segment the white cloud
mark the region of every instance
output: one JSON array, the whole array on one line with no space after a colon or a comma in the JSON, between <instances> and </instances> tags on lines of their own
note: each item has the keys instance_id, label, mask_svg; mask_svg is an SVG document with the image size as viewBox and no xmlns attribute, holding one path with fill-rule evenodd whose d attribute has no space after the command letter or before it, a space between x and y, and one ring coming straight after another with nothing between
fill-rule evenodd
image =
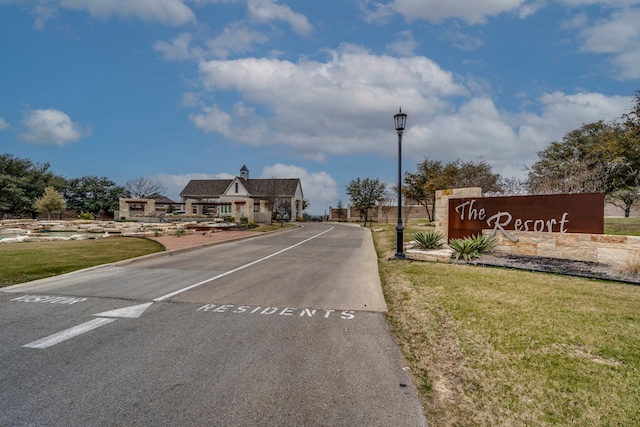
<instances>
[{"instance_id":1,"label":"white cloud","mask_svg":"<svg viewBox=\"0 0 640 427\"><path fill-rule=\"evenodd\" d=\"M544 94L523 112L515 114L499 110L488 95L492 91L477 89L481 83L471 79L461 83L426 57L401 58L375 55L353 46L346 46L332 53L326 62L247 58L230 61L204 61L200 63L203 84L207 91L235 91L241 99L228 111L220 104L202 107L201 112L191 116L192 121L205 132L218 133L229 139L252 145L282 145L290 147L296 155L325 162L328 155L373 154L392 158L396 155L395 134L392 117L400 104L409 117L402 149L410 163L419 161L425 156L449 160L470 160L482 155L494 166L497 172L512 176L522 175L523 166L536 160L538 152L551 142L585 123L618 118L630 105L630 97L610 97L595 93L566 94L559 92ZM468 97L460 107L454 107L460 97ZM264 112L260 117L254 112L258 109Z\"/></svg>"},{"instance_id":2,"label":"white cloud","mask_svg":"<svg viewBox=\"0 0 640 427\"><path fill-rule=\"evenodd\" d=\"M230 115L222 110L216 105L210 107L206 106L202 107L203 114L191 114L189 118L195 124L197 128L201 129L206 133L218 133L230 139L235 139L248 145L257 146L262 145L262 143L268 135L267 123L266 120L257 115L252 108L247 108L244 103L240 102L235 104Z\"/></svg>"},{"instance_id":3,"label":"white cloud","mask_svg":"<svg viewBox=\"0 0 640 427\"><path fill-rule=\"evenodd\" d=\"M484 39L480 36L476 36L468 34L463 32L458 29L445 29L440 32L439 37L440 39L449 41L453 46L459 49L467 51L471 51L479 48L484 45Z\"/></svg>"},{"instance_id":4,"label":"white cloud","mask_svg":"<svg viewBox=\"0 0 640 427\"><path fill-rule=\"evenodd\" d=\"M22 122L25 131L21 134L21 138L27 142L41 144L51 144L63 146L69 143L77 141L82 137L91 133L91 130L84 131L80 125L71 121L70 117L62 111L53 109L37 109L27 111L26 115Z\"/></svg>"},{"instance_id":5,"label":"white cloud","mask_svg":"<svg viewBox=\"0 0 640 427\"><path fill-rule=\"evenodd\" d=\"M56 8L43 5L35 6L30 13L36 17L33 27L37 30L43 30L45 22L55 16Z\"/></svg>"},{"instance_id":6,"label":"white cloud","mask_svg":"<svg viewBox=\"0 0 640 427\"><path fill-rule=\"evenodd\" d=\"M221 34L207 41L207 46L210 53L215 57L225 59L230 53L245 53L253 50L255 44L263 44L269 41L265 35L253 30L243 23L232 23L225 28Z\"/></svg>"},{"instance_id":7,"label":"white cloud","mask_svg":"<svg viewBox=\"0 0 640 427\"><path fill-rule=\"evenodd\" d=\"M10 127L9 123L5 121L1 116L0 118L0 130L4 130L9 128Z\"/></svg>"},{"instance_id":8,"label":"white cloud","mask_svg":"<svg viewBox=\"0 0 640 427\"><path fill-rule=\"evenodd\" d=\"M386 48L390 51L398 55L403 56L412 56L415 50L419 47L419 43L413 38L412 30L407 30L400 33L398 38L399 40L395 42L387 44Z\"/></svg>"},{"instance_id":9,"label":"white cloud","mask_svg":"<svg viewBox=\"0 0 640 427\"><path fill-rule=\"evenodd\" d=\"M591 5L598 5L611 8L614 7L624 7L636 5L639 3L638 0L557 0L558 2L567 6L573 7L577 7Z\"/></svg>"},{"instance_id":10,"label":"white cloud","mask_svg":"<svg viewBox=\"0 0 640 427\"><path fill-rule=\"evenodd\" d=\"M440 114L430 121L410 126L403 141L407 157L418 162L424 156L445 161L460 159L469 161L481 157L493 166L494 170L506 177L516 176L521 178L525 176L524 168L537 160L537 153L542 150L554 140L559 140L568 132L581 126L586 123L619 118L631 105L631 97L609 97L597 93L565 94L561 92L543 94L532 107L537 108L538 112L527 111L514 114L498 110L491 99L486 97L472 98L455 112ZM412 118L409 114L409 125Z\"/></svg>"},{"instance_id":11,"label":"white cloud","mask_svg":"<svg viewBox=\"0 0 640 427\"><path fill-rule=\"evenodd\" d=\"M582 51L611 55L613 63L619 71L619 77L625 79L640 79L640 24L640 8L635 9L625 9L612 13L609 19L599 21L590 26L585 26L580 32L580 37L583 42L581 47Z\"/></svg>"},{"instance_id":12,"label":"white cloud","mask_svg":"<svg viewBox=\"0 0 640 427\"><path fill-rule=\"evenodd\" d=\"M309 210L315 212L320 212L338 197L338 186L336 182L328 173L324 172L311 173L304 168L293 165L287 165L280 163L263 168L261 178L300 178L305 200L309 200L310 204Z\"/></svg>"},{"instance_id":13,"label":"white cloud","mask_svg":"<svg viewBox=\"0 0 640 427\"><path fill-rule=\"evenodd\" d=\"M164 24L176 26L194 22L196 18L192 10L188 7L180 0L68 0L60 0L60 6L67 9L87 11L92 17L108 18L112 16L127 17L134 17L146 21L156 21Z\"/></svg>"},{"instance_id":14,"label":"white cloud","mask_svg":"<svg viewBox=\"0 0 640 427\"><path fill-rule=\"evenodd\" d=\"M199 57L199 51L192 51L190 46L192 38L192 35L188 33L183 33L173 38L171 42L169 43L162 41L157 42L152 46L155 50L163 54L164 58L168 60L182 60L195 59Z\"/></svg>"},{"instance_id":15,"label":"white cloud","mask_svg":"<svg viewBox=\"0 0 640 427\"><path fill-rule=\"evenodd\" d=\"M295 32L302 35L307 35L311 33L313 27L304 15L292 11L289 6L277 4L275 0L248 0L248 9L251 20L262 23L276 21L283 21L291 25Z\"/></svg>"},{"instance_id":16,"label":"white cloud","mask_svg":"<svg viewBox=\"0 0 640 427\"><path fill-rule=\"evenodd\" d=\"M145 21L152 21L167 25L178 26L197 21L195 15L191 9L185 5L183 0L20 0L14 1L10 0L6 3L18 3L31 8L31 13L37 17L33 27L37 29L42 29L46 21L56 15L57 10L61 9L83 11L95 18L105 19L115 16L122 18L135 18Z\"/></svg>"},{"instance_id":17,"label":"white cloud","mask_svg":"<svg viewBox=\"0 0 640 427\"><path fill-rule=\"evenodd\" d=\"M331 53L327 62L307 61L294 62L265 58L248 58L226 61L204 61L200 63L203 84L207 91L237 91L243 101L227 112L219 105L203 108L201 113L192 115L191 119L201 129L254 145L266 145L281 144L293 147L297 154L312 158L323 158L323 153L387 152L380 148L380 131L387 132L386 122L392 123L391 116L400 104L412 111L420 111L425 119L449 105L442 98L467 94L466 89L456 82L452 74L441 69L432 61L424 57L397 58L388 56L377 56L357 47L345 46ZM260 119L247 104L257 105L269 111L269 120Z\"/></svg>"},{"instance_id":18,"label":"white cloud","mask_svg":"<svg viewBox=\"0 0 640 427\"><path fill-rule=\"evenodd\" d=\"M438 22L445 19L454 18L463 20L470 24L483 24L488 17L497 15L501 13L519 11L521 7L525 5L523 0L475 0L471 1L467 0L396 0L386 5L378 5L375 14L384 16L390 7L403 16L408 20L423 19L433 22ZM531 13L530 4L528 9L521 13L521 15L526 15Z\"/></svg>"}]
</instances>

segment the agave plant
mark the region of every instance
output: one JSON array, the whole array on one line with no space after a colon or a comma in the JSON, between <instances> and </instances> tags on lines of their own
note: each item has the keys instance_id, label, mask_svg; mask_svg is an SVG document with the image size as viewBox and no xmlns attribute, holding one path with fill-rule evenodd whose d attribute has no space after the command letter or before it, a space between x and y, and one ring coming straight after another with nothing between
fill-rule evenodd
<instances>
[{"instance_id":1,"label":"agave plant","mask_svg":"<svg viewBox=\"0 0 640 427\"><path fill-rule=\"evenodd\" d=\"M488 235L479 234L478 236L473 238L476 243L477 250L479 254L491 252L497 244L497 242L494 236Z\"/></svg>"},{"instance_id":2,"label":"agave plant","mask_svg":"<svg viewBox=\"0 0 640 427\"><path fill-rule=\"evenodd\" d=\"M420 249L440 249L445 245L442 241L444 236L440 231L421 231L423 232L418 232L413 235L413 239L416 243L416 246Z\"/></svg>"},{"instance_id":3,"label":"agave plant","mask_svg":"<svg viewBox=\"0 0 640 427\"><path fill-rule=\"evenodd\" d=\"M478 258L483 253L489 252L496 246L496 241L493 236L485 235L477 235L479 236L459 239L451 239L448 246L453 250L455 259L459 260L461 256L465 261L469 261L474 258Z\"/></svg>"}]
</instances>

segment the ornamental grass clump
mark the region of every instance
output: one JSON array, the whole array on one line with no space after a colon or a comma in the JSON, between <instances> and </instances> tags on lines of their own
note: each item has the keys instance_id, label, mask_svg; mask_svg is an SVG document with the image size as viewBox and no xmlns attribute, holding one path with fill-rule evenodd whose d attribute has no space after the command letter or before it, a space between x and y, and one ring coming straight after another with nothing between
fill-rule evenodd
<instances>
[{"instance_id":1,"label":"ornamental grass clump","mask_svg":"<svg viewBox=\"0 0 640 427\"><path fill-rule=\"evenodd\" d=\"M476 258L480 258L481 254L491 252L497 243L493 236L485 235L480 235L459 239L451 239L448 246L453 250L455 258L458 261L461 257L466 261Z\"/></svg>"},{"instance_id":2,"label":"ornamental grass clump","mask_svg":"<svg viewBox=\"0 0 640 427\"><path fill-rule=\"evenodd\" d=\"M421 231L414 234L413 237L414 240L418 249L440 249L444 246L443 239L443 234L439 231Z\"/></svg>"}]
</instances>

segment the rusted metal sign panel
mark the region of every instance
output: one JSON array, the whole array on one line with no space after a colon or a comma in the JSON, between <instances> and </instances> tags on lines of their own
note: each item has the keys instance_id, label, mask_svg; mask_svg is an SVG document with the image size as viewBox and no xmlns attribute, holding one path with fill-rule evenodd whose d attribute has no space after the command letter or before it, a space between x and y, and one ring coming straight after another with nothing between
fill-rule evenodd
<instances>
[{"instance_id":1,"label":"rusted metal sign panel","mask_svg":"<svg viewBox=\"0 0 640 427\"><path fill-rule=\"evenodd\" d=\"M479 234L484 229L491 229L500 232L512 230L565 233L579 233L602 234L604 227L604 193L589 193L585 194L565 194L526 196L492 197L449 199L448 224L448 239L466 237Z\"/></svg>"}]
</instances>

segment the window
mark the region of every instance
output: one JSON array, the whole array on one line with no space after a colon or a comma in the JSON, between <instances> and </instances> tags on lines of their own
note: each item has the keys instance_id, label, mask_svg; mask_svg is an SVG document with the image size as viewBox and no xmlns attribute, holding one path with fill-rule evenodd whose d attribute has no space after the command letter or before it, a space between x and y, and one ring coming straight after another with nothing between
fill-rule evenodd
<instances>
[{"instance_id":1,"label":"window","mask_svg":"<svg viewBox=\"0 0 640 427\"><path fill-rule=\"evenodd\" d=\"M221 215L222 214L231 214L232 210L231 208L232 208L230 204L226 205L220 205L219 210Z\"/></svg>"},{"instance_id":2,"label":"window","mask_svg":"<svg viewBox=\"0 0 640 427\"><path fill-rule=\"evenodd\" d=\"M236 182L235 185L235 193L238 193L239 191L239 183Z\"/></svg>"}]
</instances>

